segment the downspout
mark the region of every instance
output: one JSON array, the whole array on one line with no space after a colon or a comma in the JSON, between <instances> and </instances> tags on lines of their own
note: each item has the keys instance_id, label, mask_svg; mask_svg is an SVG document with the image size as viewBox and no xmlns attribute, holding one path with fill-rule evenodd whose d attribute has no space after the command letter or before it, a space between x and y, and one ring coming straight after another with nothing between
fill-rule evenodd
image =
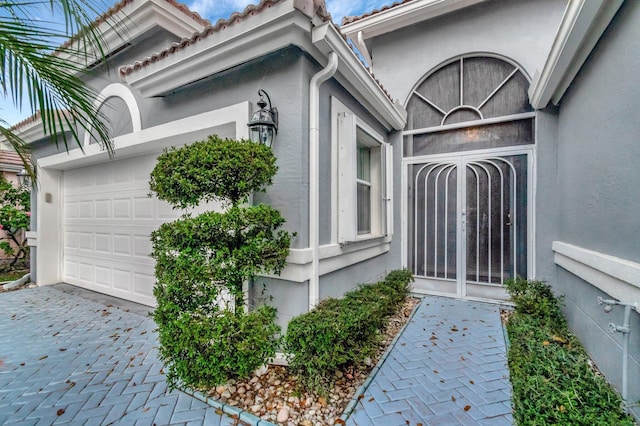
<instances>
[{"instance_id":1,"label":"downspout","mask_svg":"<svg viewBox=\"0 0 640 426\"><path fill-rule=\"evenodd\" d=\"M613 306L618 305L624 306L624 317L622 325L617 325L613 323L609 323L609 331L613 334L619 332L623 334L622 369L622 390L621 394L625 408L629 408L628 395L628 369L629 347L629 341L631 329L630 326L630 320L631 310L633 309L639 312L637 303L627 303L615 300L598 297L597 301L599 305L605 305L604 310L607 313L611 312Z\"/></svg>"},{"instance_id":2,"label":"downspout","mask_svg":"<svg viewBox=\"0 0 640 426\"><path fill-rule=\"evenodd\" d=\"M333 76L337 70L338 62L338 55L334 52L329 53L329 61L326 67L314 75L310 81L309 110L309 243L312 253L312 266L311 275L309 281L309 310L311 310L319 303L319 120L319 89L321 84Z\"/></svg>"},{"instance_id":3,"label":"downspout","mask_svg":"<svg viewBox=\"0 0 640 426\"><path fill-rule=\"evenodd\" d=\"M367 63L367 67L372 68L373 64L372 63L372 58L368 49L366 45L362 31L357 32L357 41L356 43L359 50L361 54L364 58Z\"/></svg>"}]
</instances>

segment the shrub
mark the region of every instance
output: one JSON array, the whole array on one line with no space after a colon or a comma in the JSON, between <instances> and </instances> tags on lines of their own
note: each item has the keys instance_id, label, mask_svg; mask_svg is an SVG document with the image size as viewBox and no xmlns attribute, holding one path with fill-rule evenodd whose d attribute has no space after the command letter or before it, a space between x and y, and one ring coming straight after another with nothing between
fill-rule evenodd
<instances>
[{"instance_id":1,"label":"shrub","mask_svg":"<svg viewBox=\"0 0 640 426\"><path fill-rule=\"evenodd\" d=\"M16 187L0 175L0 228L4 233L3 237L0 241L0 250L8 257L12 259L6 264L1 266L0 270L9 270L20 269L24 267L28 264L29 254L29 248L27 244L26 231L29 231L30 217L30 191L25 187Z\"/></svg>"},{"instance_id":2,"label":"shrub","mask_svg":"<svg viewBox=\"0 0 640 426\"><path fill-rule=\"evenodd\" d=\"M195 206L204 201L221 200L227 209L223 212L206 212L196 216L184 215L176 221L164 224L152 234L153 256L156 261L154 294L159 304L153 315L159 330L160 356L167 366L167 376L170 387L181 385L200 387L211 387L229 380L248 377L253 371L273 358L280 343L279 328L275 323L276 309L264 306L251 313L245 313L242 285L260 273L279 273L285 266L292 235L281 229L285 221L277 210L265 205L241 206L251 192L265 190L277 170L271 148L246 140L234 141L211 136L206 140L183 147L165 150L151 174L150 189L176 208Z\"/></svg>"},{"instance_id":3,"label":"shrub","mask_svg":"<svg viewBox=\"0 0 640 426\"><path fill-rule=\"evenodd\" d=\"M164 151L151 174L150 188L160 198L172 204L177 208L184 208L197 205L201 202L215 200L236 205L243 202L253 191L264 191L266 187L272 184L272 178L277 170L271 148L248 140L239 140L221 139L216 136L210 136L207 140L198 142L179 148L173 147Z\"/></svg>"},{"instance_id":4,"label":"shrub","mask_svg":"<svg viewBox=\"0 0 640 426\"><path fill-rule=\"evenodd\" d=\"M553 319L562 319L557 299L554 297L550 287L542 281L529 281L520 277L506 281L504 285L508 292L518 311L522 313L535 315L540 318L553 317Z\"/></svg>"},{"instance_id":5,"label":"shrub","mask_svg":"<svg viewBox=\"0 0 640 426\"><path fill-rule=\"evenodd\" d=\"M162 360L170 366L167 375L167 380L172 387L179 383L184 383L197 388L208 388L215 384L225 383L230 379L247 378L257 369L273 358L280 343L279 335L280 327L275 324L276 311L273 307L263 306L249 313L220 310L212 312L209 308L198 311L182 311L180 315L165 303L156 309L155 318L164 324L159 330L159 337L162 344ZM161 321L166 316L170 321Z\"/></svg>"},{"instance_id":6,"label":"shrub","mask_svg":"<svg viewBox=\"0 0 640 426\"><path fill-rule=\"evenodd\" d=\"M510 345L508 356L513 393L514 415L517 424L547 424L632 425L633 421L620 410L620 399L603 378L595 374L590 366L589 359L577 338L569 333L563 316L549 286L541 282L520 279L507 282L507 288L516 305L515 311L507 323Z\"/></svg>"},{"instance_id":7,"label":"shrub","mask_svg":"<svg viewBox=\"0 0 640 426\"><path fill-rule=\"evenodd\" d=\"M389 274L384 281L369 285L362 285L357 289L346 294L343 299L327 299L320 303L314 310L294 318L289 324L285 340L285 349L290 355L289 366L299 377L304 385L311 390L324 393L332 383L335 372L348 366L362 364L366 358L372 355L380 335L380 329L386 324L388 317L395 313L409 292L409 285L413 280L412 274L406 270L398 270Z\"/></svg>"}]
</instances>

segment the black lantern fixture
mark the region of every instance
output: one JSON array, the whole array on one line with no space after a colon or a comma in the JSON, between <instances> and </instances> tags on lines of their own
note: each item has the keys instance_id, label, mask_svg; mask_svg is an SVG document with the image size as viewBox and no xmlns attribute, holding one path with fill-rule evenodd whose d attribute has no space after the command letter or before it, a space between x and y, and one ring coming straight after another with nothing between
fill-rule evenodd
<instances>
[{"instance_id":1,"label":"black lantern fixture","mask_svg":"<svg viewBox=\"0 0 640 426\"><path fill-rule=\"evenodd\" d=\"M278 113L277 109L272 107L270 98L264 90L260 89L258 92L260 99L256 104L261 108L254 113L251 120L248 124L250 135L250 139L271 147L278 129ZM265 96L268 101L268 109L267 106L267 101L263 100Z\"/></svg>"},{"instance_id":2,"label":"black lantern fixture","mask_svg":"<svg viewBox=\"0 0 640 426\"><path fill-rule=\"evenodd\" d=\"M19 173L17 173L18 182L21 187L30 186L30 177L26 170L27 169L21 169Z\"/></svg>"}]
</instances>

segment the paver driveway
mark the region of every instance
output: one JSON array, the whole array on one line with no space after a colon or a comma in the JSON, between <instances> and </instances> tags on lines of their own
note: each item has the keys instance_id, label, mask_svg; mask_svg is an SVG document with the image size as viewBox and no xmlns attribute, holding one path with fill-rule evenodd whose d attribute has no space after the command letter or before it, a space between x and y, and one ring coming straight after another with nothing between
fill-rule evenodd
<instances>
[{"instance_id":1,"label":"paver driveway","mask_svg":"<svg viewBox=\"0 0 640 426\"><path fill-rule=\"evenodd\" d=\"M153 320L147 315L135 313L124 304L121 308L108 303L109 298L100 296L107 304L62 291L69 286L58 285L4 293L0 293L0 424L41 425L57 424L100 425L118 424L163 425L233 425L235 421L201 402L178 391L168 392L160 361L157 356L157 336Z\"/></svg>"}]
</instances>

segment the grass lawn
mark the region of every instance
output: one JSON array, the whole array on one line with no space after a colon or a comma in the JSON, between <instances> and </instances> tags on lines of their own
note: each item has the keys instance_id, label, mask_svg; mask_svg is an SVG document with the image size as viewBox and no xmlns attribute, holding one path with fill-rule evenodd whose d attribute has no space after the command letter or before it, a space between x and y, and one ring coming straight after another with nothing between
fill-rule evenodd
<instances>
[{"instance_id":1,"label":"grass lawn","mask_svg":"<svg viewBox=\"0 0 640 426\"><path fill-rule=\"evenodd\" d=\"M558 302L547 285L541 282L518 279L505 284L517 307L507 322L510 347L508 356L513 392L514 418L519 425L634 425L633 420L621 409L621 399L601 375L597 374L590 365L588 356L576 337L569 332Z\"/></svg>"},{"instance_id":2,"label":"grass lawn","mask_svg":"<svg viewBox=\"0 0 640 426\"><path fill-rule=\"evenodd\" d=\"M0 273L0 283L10 281L14 281L20 278L26 274L29 273L29 270L17 270L19 271L14 271L4 272Z\"/></svg>"}]
</instances>

